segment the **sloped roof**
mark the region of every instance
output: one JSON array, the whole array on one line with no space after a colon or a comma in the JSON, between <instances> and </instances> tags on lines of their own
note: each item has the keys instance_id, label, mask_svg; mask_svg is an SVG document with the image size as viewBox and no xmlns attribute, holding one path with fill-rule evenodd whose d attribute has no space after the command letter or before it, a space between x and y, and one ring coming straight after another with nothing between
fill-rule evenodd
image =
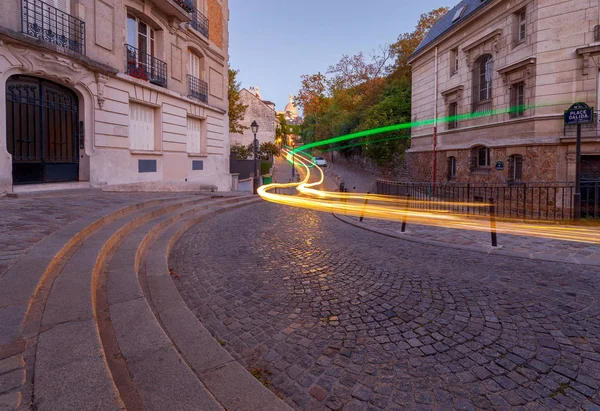
<instances>
[{"instance_id":1,"label":"sloped roof","mask_svg":"<svg viewBox=\"0 0 600 411\"><path fill-rule=\"evenodd\" d=\"M459 25L469 16L479 9L492 2L491 0L462 0L446 14L438 20L415 50L410 59L414 58L417 54L438 38L454 27ZM460 17L453 21L454 18L457 13L464 6L466 6Z\"/></svg>"}]
</instances>

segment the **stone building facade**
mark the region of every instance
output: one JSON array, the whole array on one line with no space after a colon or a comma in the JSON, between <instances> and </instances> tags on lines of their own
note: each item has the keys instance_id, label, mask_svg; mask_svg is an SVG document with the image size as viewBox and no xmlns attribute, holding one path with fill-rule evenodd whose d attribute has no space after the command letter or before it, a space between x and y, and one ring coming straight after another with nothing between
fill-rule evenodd
<instances>
[{"instance_id":1,"label":"stone building facade","mask_svg":"<svg viewBox=\"0 0 600 411\"><path fill-rule=\"evenodd\" d=\"M575 178L575 129L564 126L563 112L574 102L583 102L599 108L600 32L600 3L585 0L463 0L436 23L410 59L413 75L412 122L424 122L413 128L409 157L412 179L416 181L432 181L435 167L435 181L503 183L510 182L572 182ZM600 181L600 131L596 115L595 123L584 127L582 150L582 178Z\"/></svg>"},{"instance_id":2,"label":"stone building facade","mask_svg":"<svg viewBox=\"0 0 600 411\"><path fill-rule=\"evenodd\" d=\"M228 1L223 0L4 0L0 4L0 169L0 193L14 191L20 184L41 184L71 181L88 182L92 186L150 182L195 182L222 190L230 190L227 84L228 56Z\"/></svg>"},{"instance_id":3,"label":"stone building facade","mask_svg":"<svg viewBox=\"0 0 600 411\"><path fill-rule=\"evenodd\" d=\"M239 143L246 146L250 145L254 141L254 136L250 128L251 122L256 121L259 126L257 137L259 143L269 142L274 143L276 134L276 116L274 103L263 99L257 87L252 87L248 90L244 88L240 92L240 102L247 106L243 120L239 122L243 126L247 127L243 133L231 133L231 143Z\"/></svg>"}]
</instances>

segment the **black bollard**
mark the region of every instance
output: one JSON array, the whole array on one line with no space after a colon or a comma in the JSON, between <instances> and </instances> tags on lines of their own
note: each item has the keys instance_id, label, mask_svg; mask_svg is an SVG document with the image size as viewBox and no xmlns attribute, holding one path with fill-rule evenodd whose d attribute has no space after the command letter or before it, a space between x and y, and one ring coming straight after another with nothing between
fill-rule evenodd
<instances>
[{"instance_id":1,"label":"black bollard","mask_svg":"<svg viewBox=\"0 0 600 411\"><path fill-rule=\"evenodd\" d=\"M359 221L362 222L364 218L365 211L368 201L368 196L370 193L371 192L367 192L367 196L365 196L365 200L363 208Z\"/></svg>"},{"instance_id":2,"label":"black bollard","mask_svg":"<svg viewBox=\"0 0 600 411\"><path fill-rule=\"evenodd\" d=\"M405 205L405 212L402 219L402 223L401 232L405 233L407 218L407 213L410 195L411 194L407 194L406 196Z\"/></svg>"},{"instance_id":3,"label":"black bollard","mask_svg":"<svg viewBox=\"0 0 600 411\"><path fill-rule=\"evenodd\" d=\"M490 220L490 228L492 245L493 247L497 247L497 235L496 230L495 209L494 200L491 196L489 199L490 206L489 204Z\"/></svg>"}]
</instances>

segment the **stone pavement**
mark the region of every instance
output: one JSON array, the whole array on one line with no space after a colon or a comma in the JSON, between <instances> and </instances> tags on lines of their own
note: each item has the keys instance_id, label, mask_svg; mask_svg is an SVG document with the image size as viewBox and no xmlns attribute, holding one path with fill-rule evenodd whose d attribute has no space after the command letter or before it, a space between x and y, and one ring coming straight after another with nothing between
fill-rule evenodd
<instances>
[{"instance_id":1,"label":"stone pavement","mask_svg":"<svg viewBox=\"0 0 600 411\"><path fill-rule=\"evenodd\" d=\"M109 207L121 205L125 206L143 201L168 197L173 198L182 198L191 194L167 193L104 193L99 190L77 190L67 193L59 191L53 194L37 196L27 196L19 198L0 197L0 279L11 265L42 239L69 224L89 215Z\"/></svg>"},{"instance_id":2,"label":"stone pavement","mask_svg":"<svg viewBox=\"0 0 600 411\"><path fill-rule=\"evenodd\" d=\"M501 233L497 235L499 248L491 247L491 236L489 232L454 229L413 224L408 220L405 233L401 231L402 222L371 219L365 219L361 223L358 217L351 216L337 215L340 219L356 226L408 241L466 250L539 260L573 263L594 266L596 271L600 271L600 244L594 244L582 242L563 241L545 238L540 238L507 234ZM598 226L598 237L600 240L600 226Z\"/></svg>"},{"instance_id":3,"label":"stone pavement","mask_svg":"<svg viewBox=\"0 0 600 411\"><path fill-rule=\"evenodd\" d=\"M173 247L169 264L180 276L175 282L188 307L235 358L295 409L394 410L473 409L600 409L600 274L596 268L573 264L539 261L397 240L345 224L329 214L265 203L211 218L187 231Z\"/></svg>"}]
</instances>

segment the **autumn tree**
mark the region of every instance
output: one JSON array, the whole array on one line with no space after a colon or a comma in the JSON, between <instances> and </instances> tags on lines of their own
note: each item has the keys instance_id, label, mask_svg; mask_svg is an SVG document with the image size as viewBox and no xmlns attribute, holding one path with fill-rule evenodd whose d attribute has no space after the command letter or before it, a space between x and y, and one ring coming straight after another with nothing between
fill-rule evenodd
<instances>
[{"instance_id":1,"label":"autumn tree","mask_svg":"<svg viewBox=\"0 0 600 411\"><path fill-rule=\"evenodd\" d=\"M396 58L394 69L394 75L397 77L410 77L410 67L408 63L408 59L414 52L434 24L450 10L446 7L441 7L430 12L422 14L414 31L410 33L404 33L399 36L396 42L390 47Z\"/></svg>"},{"instance_id":2,"label":"autumn tree","mask_svg":"<svg viewBox=\"0 0 600 411\"><path fill-rule=\"evenodd\" d=\"M240 134L249 127L241 125L241 122L244 118L245 113L248 106L243 104L240 100L240 83L236 81L236 76L240 70L234 70L229 67L228 86L229 120L229 129L230 133L236 133Z\"/></svg>"}]
</instances>

